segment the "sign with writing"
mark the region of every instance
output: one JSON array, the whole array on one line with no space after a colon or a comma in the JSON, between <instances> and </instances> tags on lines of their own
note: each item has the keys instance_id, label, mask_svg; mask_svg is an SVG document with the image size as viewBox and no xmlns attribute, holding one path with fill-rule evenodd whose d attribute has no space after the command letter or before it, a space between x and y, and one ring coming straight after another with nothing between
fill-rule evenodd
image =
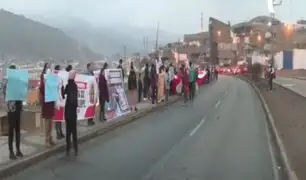
<instances>
[{"instance_id":1,"label":"sign with writing","mask_svg":"<svg viewBox=\"0 0 306 180\"><path fill-rule=\"evenodd\" d=\"M106 69L104 73L107 81L107 83L109 94L109 102L105 107L105 116L107 120L110 120L123 115L130 112L130 108L127 99L126 94L124 88L124 86L121 69Z\"/></svg>"},{"instance_id":2,"label":"sign with writing","mask_svg":"<svg viewBox=\"0 0 306 180\"><path fill-rule=\"evenodd\" d=\"M77 74L75 78L75 83L77 84L78 90L78 98L77 119L79 120L83 120L93 118L95 117L95 113L96 105L98 101L98 88L96 80L94 76L90 76L79 74ZM67 98L62 96L62 90L64 90L68 82L68 73L64 71L60 71L59 70L58 75L60 79L59 84L59 88L60 90L58 92L59 94L57 102L57 109L55 115L53 119L55 121L64 121L64 108L66 99Z\"/></svg>"}]
</instances>

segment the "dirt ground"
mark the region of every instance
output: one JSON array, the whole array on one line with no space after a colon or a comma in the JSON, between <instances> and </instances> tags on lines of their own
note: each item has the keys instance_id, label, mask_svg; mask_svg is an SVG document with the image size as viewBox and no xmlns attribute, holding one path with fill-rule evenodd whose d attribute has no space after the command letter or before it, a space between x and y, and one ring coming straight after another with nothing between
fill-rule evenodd
<instances>
[{"instance_id":1,"label":"dirt ground","mask_svg":"<svg viewBox=\"0 0 306 180\"><path fill-rule=\"evenodd\" d=\"M305 172L306 164L306 98L296 94L291 91L277 85L274 85L274 88L272 92L269 92L267 86L267 82L263 80L259 81L261 82L256 83L267 103L270 110L275 121L276 127L279 132L286 149L288 156L293 168L297 175L300 180L306 180L306 170Z\"/></svg>"}]
</instances>

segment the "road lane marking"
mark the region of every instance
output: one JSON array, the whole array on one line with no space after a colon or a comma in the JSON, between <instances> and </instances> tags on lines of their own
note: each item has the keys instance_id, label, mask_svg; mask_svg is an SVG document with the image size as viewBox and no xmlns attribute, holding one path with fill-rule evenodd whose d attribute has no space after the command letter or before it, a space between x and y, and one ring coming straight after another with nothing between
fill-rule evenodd
<instances>
[{"instance_id":1,"label":"road lane marking","mask_svg":"<svg viewBox=\"0 0 306 180\"><path fill-rule=\"evenodd\" d=\"M197 131L203 124L205 122L206 118L204 117L197 126L193 129L189 135L189 136L193 136Z\"/></svg>"},{"instance_id":2,"label":"road lane marking","mask_svg":"<svg viewBox=\"0 0 306 180\"><path fill-rule=\"evenodd\" d=\"M218 108L220 104L220 100L215 104L215 108Z\"/></svg>"},{"instance_id":3,"label":"road lane marking","mask_svg":"<svg viewBox=\"0 0 306 180\"><path fill-rule=\"evenodd\" d=\"M227 91L225 91L224 94L227 95Z\"/></svg>"}]
</instances>

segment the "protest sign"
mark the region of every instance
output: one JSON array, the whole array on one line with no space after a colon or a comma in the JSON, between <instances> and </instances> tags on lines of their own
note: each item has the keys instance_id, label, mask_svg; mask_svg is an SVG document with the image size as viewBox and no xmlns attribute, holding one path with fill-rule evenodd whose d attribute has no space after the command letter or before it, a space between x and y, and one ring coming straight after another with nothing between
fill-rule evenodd
<instances>
[{"instance_id":1,"label":"protest sign","mask_svg":"<svg viewBox=\"0 0 306 180\"><path fill-rule=\"evenodd\" d=\"M46 74L44 75L45 95L45 102L56 102L58 98L59 82L59 77L55 74Z\"/></svg>"},{"instance_id":2,"label":"protest sign","mask_svg":"<svg viewBox=\"0 0 306 180\"><path fill-rule=\"evenodd\" d=\"M122 72L121 69L106 69L105 71L105 75L108 85L109 97L109 101L110 102L105 105L105 116L107 120L110 120L123 115L130 112L130 108L127 99L123 84Z\"/></svg>"},{"instance_id":3,"label":"protest sign","mask_svg":"<svg viewBox=\"0 0 306 180\"><path fill-rule=\"evenodd\" d=\"M5 100L8 101L13 100L17 100L24 101L26 98L28 90L28 85L29 75L27 71L14 69L7 69L7 78L6 93Z\"/></svg>"},{"instance_id":4,"label":"protest sign","mask_svg":"<svg viewBox=\"0 0 306 180\"><path fill-rule=\"evenodd\" d=\"M95 77L93 76L84 75L80 74L76 74L75 81L78 87L78 98L77 119L79 120L83 120L93 118L95 117L95 112L96 104L98 100L98 88ZM57 107L54 118L52 119L55 121L64 121L64 108L66 99L65 98L67 97L62 97L61 92L61 90L58 91ZM59 89L65 88L67 84L68 80L68 73L64 71L60 71L56 74L59 76Z\"/></svg>"}]
</instances>

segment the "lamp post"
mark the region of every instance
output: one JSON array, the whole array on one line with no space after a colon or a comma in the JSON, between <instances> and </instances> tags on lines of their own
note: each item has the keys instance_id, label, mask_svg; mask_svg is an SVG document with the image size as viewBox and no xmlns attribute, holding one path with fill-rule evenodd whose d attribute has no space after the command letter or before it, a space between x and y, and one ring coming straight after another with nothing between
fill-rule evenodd
<instances>
[{"instance_id":1,"label":"lamp post","mask_svg":"<svg viewBox=\"0 0 306 180\"><path fill-rule=\"evenodd\" d=\"M271 64L274 65L274 50L272 45L273 41L274 36L275 38L275 34L273 31L273 23L275 19L275 7L278 6L282 5L282 0L267 0L268 4L268 8L270 16L270 21L268 24L269 29L265 34L265 39L264 50L266 55L270 61Z\"/></svg>"}]
</instances>

